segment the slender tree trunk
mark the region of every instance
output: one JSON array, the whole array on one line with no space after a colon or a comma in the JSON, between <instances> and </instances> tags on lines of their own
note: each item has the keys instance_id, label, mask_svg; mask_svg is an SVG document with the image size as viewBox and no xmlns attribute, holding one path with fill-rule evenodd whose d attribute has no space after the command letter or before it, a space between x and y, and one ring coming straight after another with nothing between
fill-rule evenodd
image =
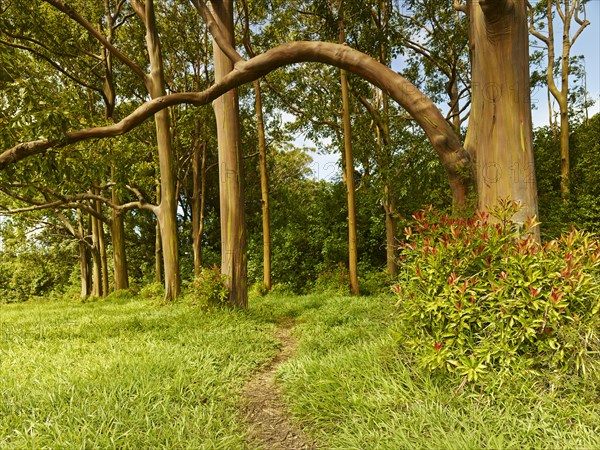
<instances>
[{"instance_id":1,"label":"slender tree trunk","mask_svg":"<svg viewBox=\"0 0 600 450\"><path fill-rule=\"evenodd\" d=\"M163 260L162 241L159 221L157 216L157 220L155 226L155 279L157 283L163 283ZM160 183L157 186L157 204L159 204L161 198Z\"/></svg>"},{"instance_id":2,"label":"slender tree trunk","mask_svg":"<svg viewBox=\"0 0 600 450\"><path fill-rule=\"evenodd\" d=\"M102 298L109 294L109 284L108 261L106 242L104 228L104 224L101 220L97 219L98 235L98 243L100 258L101 265L102 283ZM101 204L99 201L95 201L95 207L96 211L101 214L102 210ZM100 194L99 190L95 190L95 192L98 196Z\"/></svg>"},{"instance_id":3,"label":"slender tree trunk","mask_svg":"<svg viewBox=\"0 0 600 450\"><path fill-rule=\"evenodd\" d=\"M81 285L81 298L87 298L92 294L91 289L90 263L89 259L90 259L88 247L84 241L86 235L83 216L80 211L78 214L78 225L80 237L79 246L79 259L80 263Z\"/></svg>"},{"instance_id":4,"label":"slender tree trunk","mask_svg":"<svg viewBox=\"0 0 600 450\"><path fill-rule=\"evenodd\" d=\"M114 287L115 291L121 290L129 288L128 269L126 254L124 222L122 213L113 208L111 214L111 230L113 249L114 277ZM117 205L121 203L116 186L113 186L111 194L113 203ZM114 165L111 169L113 181L114 181Z\"/></svg>"},{"instance_id":5,"label":"slender tree trunk","mask_svg":"<svg viewBox=\"0 0 600 450\"><path fill-rule=\"evenodd\" d=\"M389 178L389 167L384 167L381 171L384 186L383 188L384 192L383 203L385 214L386 238L386 266L388 275L393 278L398 275L396 236L397 228L397 215L396 202ZM381 125L377 138L377 142L382 154L389 162L391 159L391 139L389 125L389 97L385 91L381 91L382 105L383 114L381 118ZM384 36L389 23L390 6L387 0L379 0L379 18L376 23L382 36ZM388 66L389 62L389 51L387 41L383 38L379 47L379 62L384 65Z\"/></svg>"},{"instance_id":6,"label":"slender tree trunk","mask_svg":"<svg viewBox=\"0 0 600 450\"><path fill-rule=\"evenodd\" d=\"M172 301L179 295L180 287L177 223L177 197L174 170L173 152L169 113L168 109L164 109L155 114L156 134L159 160L161 197L156 213L160 230L161 244L163 255L165 294L165 301ZM160 41L156 26L153 0L146 0L144 8L144 20L146 28L146 41L150 64L150 73L147 79L147 87L151 97L156 98L166 94Z\"/></svg>"},{"instance_id":7,"label":"slender tree trunk","mask_svg":"<svg viewBox=\"0 0 600 450\"><path fill-rule=\"evenodd\" d=\"M351 293L354 295L360 295L358 280L358 260L355 199L354 170L351 129L350 113L349 90L346 70L341 69L340 73L342 97L344 137L344 179L346 184L347 194L348 216L349 250L349 269ZM343 19L340 24L339 44L345 44L345 38Z\"/></svg>"},{"instance_id":8,"label":"slender tree trunk","mask_svg":"<svg viewBox=\"0 0 600 450\"><path fill-rule=\"evenodd\" d=\"M570 196L570 148L569 137L570 133L568 104L569 84L569 61L570 49L569 24L565 24L565 29L563 37L563 48L561 74L561 95L559 100L560 112L560 123L561 171L561 196L564 201L568 200Z\"/></svg>"},{"instance_id":9,"label":"slender tree trunk","mask_svg":"<svg viewBox=\"0 0 600 450\"><path fill-rule=\"evenodd\" d=\"M269 197L268 171L267 168L267 155L262 102L262 95L260 81L256 80L254 83L254 88L256 100L256 109L258 134L261 192L262 215L263 235L263 281L267 291L271 289L271 241L270 220Z\"/></svg>"},{"instance_id":10,"label":"slender tree trunk","mask_svg":"<svg viewBox=\"0 0 600 450\"><path fill-rule=\"evenodd\" d=\"M226 277L230 303L243 308L247 307L247 274L246 233L241 166L239 108L237 90L231 90L213 102L217 125L219 170L222 255L222 273ZM212 14L224 25L224 32L229 42L234 45L233 0L211 1ZM233 70L233 63L213 40L215 68L215 83L219 82Z\"/></svg>"},{"instance_id":11,"label":"slender tree trunk","mask_svg":"<svg viewBox=\"0 0 600 450\"><path fill-rule=\"evenodd\" d=\"M205 193L205 186L206 182L205 177L206 168L207 146L206 135L202 143L200 143L200 122L196 119L195 124L194 149L192 164L192 185L191 213L192 225L192 241L194 264L194 272L197 277L201 272L201 245L203 237L203 232Z\"/></svg>"},{"instance_id":12,"label":"slender tree trunk","mask_svg":"<svg viewBox=\"0 0 600 450\"><path fill-rule=\"evenodd\" d=\"M92 247L91 251L92 259L92 294L97 297L101 297L103 293L102 288L102 265L100 256L99 221L94 217L90 215L89 222L89 226L91 230L92 238Z\"/></svg>"},{"instance_id":13,"label":"slender tree trunk","mask_svg":"<svg viewBox=\"0 0 600 450\"><path fill-rule=\"evenodd\" d=\"M500 198L509 198L521 202L524 206L515 219L521 222L538 213L537 194L532 145L532 130L529 77L528 40L528 28L525 1L498 0L482 2L470 0L469 4L472 69L472 105L465 147L475 164L480 209L484 210L494 207Z\"/></svg>"},{"instance_id":14,"label":"slender tree trunk","mask_svg":"<svg viewBox=\"0 0 600 450\"><path fill-rule=\"evenodd\" d=\"M398 274L398 270L396 250L397 246L396 239L397 226L396 205L396 201L391 196L387 185L385 188L385 199L384 203L386 231L386 259L387 271L390 277L396 277Z\"/></svg>"}]
</instances>

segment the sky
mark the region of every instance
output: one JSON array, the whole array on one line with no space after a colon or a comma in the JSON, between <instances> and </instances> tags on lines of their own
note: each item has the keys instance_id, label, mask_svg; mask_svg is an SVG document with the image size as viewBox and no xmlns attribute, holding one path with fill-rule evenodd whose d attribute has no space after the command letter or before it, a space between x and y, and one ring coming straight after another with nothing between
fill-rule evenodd
<instances>
[{"instance_id":1,"label":"sky","mask_svg":"<svg viewBox=\"0 0 600 450\"><path fill-rule=\"evenodd\" d=\"M585 59L587 72L587 88L590 98L596 102L589 110L589 117L600 112L600 0L589 0L586 6L587 18L590 23L576 41L571 51L571 55L583 55ZM339 164L340 153L323 155L315 153L312 154L314 160L311 166L314 178L319 179L333 180L340 172ZM539 127L548 125L547 91L544 87L531 92L533 126ZM560 54L562 47L562 23L555 21L555 25L556 51ZM315 143L305 140L302 136L298 136L295 142L295 146L315 148ZM530 35L530 45L539 45L540 41ZM293 116L289 115L283 119L293 120ZM578 29L573 27L571 35Z\"/></svg>"}]
</instances>

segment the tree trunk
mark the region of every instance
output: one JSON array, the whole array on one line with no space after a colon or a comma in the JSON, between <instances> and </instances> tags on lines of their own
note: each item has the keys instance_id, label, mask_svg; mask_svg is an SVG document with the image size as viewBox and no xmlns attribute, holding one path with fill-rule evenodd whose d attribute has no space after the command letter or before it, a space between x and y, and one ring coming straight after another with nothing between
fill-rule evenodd
<instances>
[{"instance_id":1,"label":"tree trunk","mask_svg":"<svg viewBox=\"0 0 600 450\"><path fill-rule=\"evenodd\" d=\"M398 270L396 250L397 246L396 239L397 226L396 205L396 201L390 194L388 186L385 186L385 195L384 206L385 214L386 236L386 261L387 271L390 277L396 277L398 274Z\"/></svg>"},{"instance_id":2,"label":"tree trunk","mask_svg":"<svg viewBox=\"0 0 600 450\"><path fill-rule=\"evenodd\" d=\"M192 166L192 191L191 208L192 230L192 244L194 263L194 273L197 277L201 272L201 245L203 237L204 221L204 210L205 198L207 143L205 135L203 142L200 144L200 135L199 131L200 125L200 120L195 120L195 129L194 144Z\"/></svg>"},{"instance_id":3,"label":"tree trunk","mask_svg":"<svg viewBox=\"0 0 600 450\"><path fill-rule=\"evenodd\" d=\"M267 291L271 290L271 237L270 224L269 191L266 146L262 101L262 95L260 81L256 80L254 83L254 88L256 100L256 106L260 170L261 190L262 217L263 233L263 281Z\"/></svg>"},{"instance_id":4,"label":"tree trunk","mask_svg":"<svg viewBox=\"0 0 600 450\"><path fill-rule=\"evenodd\" d=\"M172 301L180 294L180 283L177 226L177 197L174 172L173 152L169 113L167 108L155 113L156 134L159 160L161 197L156 213L160 230L161 244L163 257L165 292L165 301ZM150 64L150 73L146 80L149 93L153 99L166 94L160 41L155 21L154 6L153 0L146 0L144 10L145 14L144 19L146 30L146 41Z\"/></svg>"},{"instance_id":5,"label":"tree trunk","mask_svg":"<svg viewBox=\"0 0 600 450\"><path fill-rule=\"evenodd\" d=\"M354 295L360 295L358 280L358 260L355 199L354 170L351 129L350 113L349 90L346 70L341 69L340 73L342 97L342 108L344 135L344 178L347 191L349 250L349 269L351 293ZM345 44L345 36L343 20L340 24L339 44Z\"/></svg>"},{"instance_id":6,"label":"tree trunk","mask_svg":"<svg viewBox=\"0 0 600 450\"><path fill-rule=\"evenodd\" d=\"M80 238L79 245L79 258L80 264L81 286L81 298L87 298L92 294L91 289L90 258L88 247L84 241L85 237L85 227L82 213L78 212L78 225Z\"/></svg>"},{"instance_id":7,"label":"tree trunk","mask_svg":"<svg viewBox=\"0 0 600 450\"><path fill-rule=\"evenodd\" d=\"M109 291L108 257L107 254L106 242L104 230L104 224L101 220L97 219L98 235L98 245L100 258L102 279L102 297L108 296ZM100 214L102 213L101 203L99 201L95 201L95 207L96 211ZM100 194L100 190L95 190L96 195Z\"/></svg>"},{"instance_id":8,"label":"tree trunk","mask_svg":"<svg viewBox=\"0 0 600 450\"><path fill-rule=\"evenodd\" d=\"M89 221L92 237L92 247L91 251L92 259L92 296L101 297L103 293L102 288L102 265L100 255L99 222L97 218L93 216L90 216Z\"/></svg>"},{"instance_id":9,"label":"tree trunk","mask_svg":"<svg viewBox=\"0 0 600 450\"><path fill-rule=\"evenodd\" d=\"M222 245L222 274L226 277L230 303L243 308L247 308L247 274L246 233L241 166L239 108L237 90L233 89L227 92L213 102L217 125L220 195L221 237ZM224 26L223 30L229 43L234 46L233 0L211 1L212 12ZM219 83L229 73L233 70L233 63L213 40L215 71L215 82Z\"/></svg>"},{"instance_id":10,"label":"tree trunk","mask_svg":"<svg viewBox=\"0 0 600 450\"><path fill-rule=\"evenodd\" d=\"M128 269L126 254L124 223L122 213L113 208L111 215L111 230L113 249L114 277L114 289L117 291L129 288ZM116 186L112 187L112 202L117 205L121 203ZM113 176L114 181L114 167L112 167Z\"/></svg>"},{"instance_id":11,"label":"tree trunk","mask_svg":"<svg viewBox=\"0 0 600 450\"><path fill-rule=\"evenodd\" d=\"M349 253L349 268L351 291L352 295L359 295L358 274L358 261L357 240L356 217L354 171L351 130L347 76L345 71L341 69L342 98L343 108L344 138L344 179L347 191L348 219Z\"/></svg>"},{"instance_id":12,"label":"tree trunk","mask_svg":"<svg viewBox=\"0 0 600 450\"><path fill-rule=\"evenodd\" d=\"M538 213L537 194L532 145L532 133L528 49L528 28L525 1L500 0L481 2L470 0L469 4L472 69L472 105L465 146L475 164L479 205L479 209L484 210L494 207L501 198L511 198L525 205L515 218L519 223Z\"/></svg>"}]
</instances>

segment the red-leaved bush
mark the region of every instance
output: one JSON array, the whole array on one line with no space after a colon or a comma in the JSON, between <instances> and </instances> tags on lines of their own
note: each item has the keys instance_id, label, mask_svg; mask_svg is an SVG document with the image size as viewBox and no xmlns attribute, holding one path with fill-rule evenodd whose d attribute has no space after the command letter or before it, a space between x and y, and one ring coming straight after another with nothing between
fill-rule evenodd
<instances>
[{"instance_id":1,"label":"red-leaved bush","mask_svg":"<svg viewBox=\"0 0 600 450\"><path fill-rule=\"evenodd\" d=\"M467 380L475 380L492 369L506 369L516 362L536 371L540 370L584 372L598 367L600 291L600 241L588 233L574 230L558 239L541 245L536 242L531 233L533 227L539 225L532 220L520 226L511 220L520 207L516 202L505 200L490 215L482 212L469 219L453 218L430 209L414 214L412 224L405 229L405 239L401 246L399 283L392 290L397 294L400 321L399 340L410 351L421 366L455 372L465 376Z\"/></svg>"}]
</instances>

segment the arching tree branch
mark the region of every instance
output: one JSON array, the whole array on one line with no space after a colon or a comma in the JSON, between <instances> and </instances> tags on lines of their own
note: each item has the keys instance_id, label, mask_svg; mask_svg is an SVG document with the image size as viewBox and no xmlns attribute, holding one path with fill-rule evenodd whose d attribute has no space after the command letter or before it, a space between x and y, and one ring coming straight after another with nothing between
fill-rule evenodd
<instances>
[{"instance_id":1,"label":"arching tree branch","mask_svg":"<svg viewBox=\"0 0 600 450\"><path fill-rule=\"evenodd\" d=\"M261 77L282 66L303 62L316 62L328 64L351 72L374 84L402 106L415 120L426 133L439 156L448 176L454 193L457 189L468 190L470 175L470 159L457 137L433 102L410 82L389 68L365 54L344 45L322 42L293 42L272 49L249 60L237 62L233 71L220 81L203 92L179 93L159 97L140 106L131 114L114 125L85 129L67 133L62 140L53 141L41 140L20 144L0 154L0 169L29 156L41 153L51 147L60 147L87 139L103 138L121 135L131 130L162 109L178 104L187 103L198 106L205 105L232 89Z\"/></svg>"}]
</instances>

